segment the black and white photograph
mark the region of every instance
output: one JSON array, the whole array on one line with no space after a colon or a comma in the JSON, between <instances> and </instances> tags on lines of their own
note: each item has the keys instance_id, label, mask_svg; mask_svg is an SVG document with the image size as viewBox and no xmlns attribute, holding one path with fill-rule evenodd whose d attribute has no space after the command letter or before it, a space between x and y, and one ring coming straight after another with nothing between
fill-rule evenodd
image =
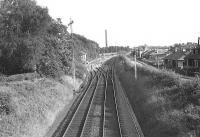
<instances>
[{"instance_id":1,"label":"black and white photograph","mask_svg":"<svg viewBox=\"0 0 200 137\"><path fill-rule=\"evenodd\" d=\"M200 0L195 0L0 0L0 137L200 137Z\"/></svg>"}]
</instances>

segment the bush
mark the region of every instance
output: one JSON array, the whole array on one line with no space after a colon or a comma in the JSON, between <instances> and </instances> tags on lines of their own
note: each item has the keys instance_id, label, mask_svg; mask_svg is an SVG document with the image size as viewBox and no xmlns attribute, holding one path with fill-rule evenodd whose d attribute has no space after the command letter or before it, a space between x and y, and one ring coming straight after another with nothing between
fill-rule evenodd
<instances>
[{"instance_id":1,"label":"bush","mask_svg":"<svg viewBox=\"0 0 200 137\"><path fill-rule=\"evenodd\" d=\"M72 61L72 46L74 50L75 59L78 63L77 64L81 62L80 57L81 50L87 53L87 58L92 59L98 56L99 48L97 43L82 36L77 34L73 34L73 37L70 36L65 25L63 25L60 19L54 20L49 16L48 9L38 6L34 0L17 0L13 1L3 0L0 4L0 38L0 71L4 74L9 75L25 73L34 72L36 71L42 76L57 78L64 74L70 74L71 67ZM82 75L82 71L78 70L78 77ZM79 65L76 67L79 69ZM80 67L81 70L84 67Z\"/></svg>"},{"instance_id":2,"label":"bush","mask_svg":"<svg viewBox=\"0 0 200 137\"><path fill-rule=\"evenodd\" d=\"M58 75L63 68L69 68L71 55L70 45L67 42L68 35L67 28L62 24L60 20L55 20L50 17L48 13L48 9L38 6L35 1L31 0L22 0L10 1L4 0L1 2L0 17L0 30L1 28L0 34L1 38L0 43L1 56L0 57L0 68L3 73L9 75L22 73L33 72L37 69L39 71L44 75L52 76L53 75ZM40 65L50 62L50 65ZM36 66L41 66L36 68Z\"/></svg>"},{"instance_id":3,"label":"bush","mask_svg":"<svg viewBox=\"0 0 200 137\"><path fill-rule=\"evenodd\" d=\"M179 137L188 134L197 128L200 124L200 119L199 115L200 111L198 98L196 99L192 97L192 92L195 90L200 88L200 83L198 79L190 80L183 80L180 75L175 74L174 72L170 72L163 70L159 70L147 65L141 65L137 64L138 79L135 81L134 74L134 67L133 63L129 59L121 57L116 57L115 59L111 59L115 62L116 72L123 87L128 97L134 111L142 129L145 136L148 137L170 137L168 136ZM112 63L110 59L108 62ZM188 107L192 105L194 107Z\"/></svg>"},{"instance_id":4,"label":"bush","mask_svg":"<svg viewBox=\"0 0 200 137\"><path fill-rule=\"evenodd\" d=\"M11 104L10 95L4 92L0 92L0 116L3 115L8 115L13 111L13 107L12 109Z\"/></svg>"},{"instance_id":5,"label":"bush","mask_svg":"<svg viewBox=\"0 0 200 137\"><path fill-rule=\"evenodd\" d=\"M1 83L0 88L0 130L1 128L0 136L3 137L43 137L49 129L53 123L59 113L63 110L66 105L69 105L73 98L73 90L72 92L73 87L70 81L67 80L65 85L59 83L54 80L47 79L42 77L41 79L33 81L21 81L13 82Z\"/></svg>"}]
</instances>

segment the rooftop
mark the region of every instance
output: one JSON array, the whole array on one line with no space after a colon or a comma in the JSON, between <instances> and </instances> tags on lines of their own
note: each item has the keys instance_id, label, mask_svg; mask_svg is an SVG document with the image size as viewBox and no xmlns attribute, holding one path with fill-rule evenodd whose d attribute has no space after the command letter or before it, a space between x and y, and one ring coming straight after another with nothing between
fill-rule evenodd
<instances>
[{"instance_id":1,"label":"rooftop","mask_svg":"<svg viewBox=\"0 0 200 137\"><path fill-rule=\"evenodd\" d=\"M183 56L184 58L186 55L186 53L184 52L176 52L174 53L173 53L165 57L164 59L173 60L184 60Z\"/></svg>"},{"instance_id":2,"label":"rooftop","mask_svg":"<svg viewBox=\"0 0 200 137\"><path fill-rule=\"evenodd\" d=\"M185 59L200 59L200 54L193 54L191 53L184 58Z\"/></svg>"}]
</instances>

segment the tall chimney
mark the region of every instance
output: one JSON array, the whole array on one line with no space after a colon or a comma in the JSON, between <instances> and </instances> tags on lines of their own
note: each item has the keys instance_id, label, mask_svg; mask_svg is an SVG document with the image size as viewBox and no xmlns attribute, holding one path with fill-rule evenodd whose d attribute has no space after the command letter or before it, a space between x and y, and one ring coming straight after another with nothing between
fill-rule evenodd
<instances>
[{"instance_id":1,"label":"tall chimney","mask_svg":"<svg viewBox=\"0 0 200 137\"><path fill-rule=\"evenodd\" d=\"M106 48L108 46L107 41L107 30L105 30L105 40Z\"/></svg>"},{"instance_id":2,"label":"tall chimney","mask_svg":"<svg viewBox=\"0 0 200 137\"><path fill-rule=\"evenodd\" d=\"M198 37L198 48L200 45L200 37Z\"/></svg>"}]
</instances>

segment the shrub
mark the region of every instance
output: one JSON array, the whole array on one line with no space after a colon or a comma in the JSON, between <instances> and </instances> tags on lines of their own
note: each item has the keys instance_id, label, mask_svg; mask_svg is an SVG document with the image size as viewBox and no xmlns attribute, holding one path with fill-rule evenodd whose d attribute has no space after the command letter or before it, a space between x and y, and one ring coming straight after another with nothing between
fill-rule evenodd
<instances>
[{"instance_id":1,"label":"shrub","mask_svg":"<svg viewBox=\"0 0 200 137\"><path fill-rule=\"evenodd\" d=\"M136 81L134 78L134 64L129 59L121 57L117 57L111 61L115 61L116 70L116 74L117 74L127 95L145 136L148 137L170 137L168 136L179 137L188 134L197 128L200 124L200 119L199 114L200 110L198 104L199 103L198 98L192 98L192 93L193 91L200 88L200 83L198 79L184 80L178 75L173 72L163 70L159 70L150 66L146 65L141 65L137 64L138 79ZM192 105L194 107L188 107Z\"/></svg>"},{"instance_id":2,"label":"shrub","mask_svg":"<svg viewBox=\"0 0 200 137\"><path fill-rule=\"evenodd\" d=\"M3 115L8 115L13 111L13 107L12 109L10 102L11 104L10 95L4 92L0 92L0 116Z\"/></svg>"}]
</instances>

